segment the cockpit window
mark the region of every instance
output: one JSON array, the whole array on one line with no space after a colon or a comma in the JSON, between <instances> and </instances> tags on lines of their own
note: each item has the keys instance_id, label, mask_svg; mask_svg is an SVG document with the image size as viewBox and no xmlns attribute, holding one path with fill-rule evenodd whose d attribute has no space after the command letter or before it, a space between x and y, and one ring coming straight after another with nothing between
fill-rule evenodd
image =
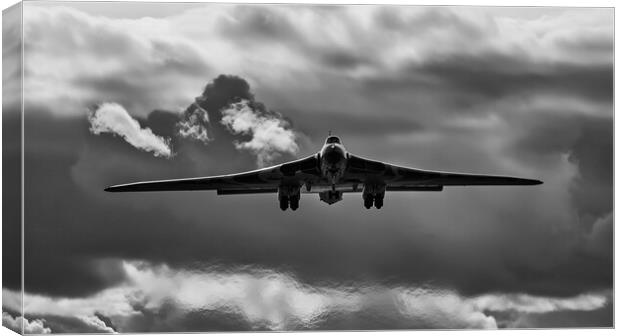
<instances>
[{"instance_id":1,"label":"cockpit window","mask_svg":"<svg viewBox=\"0 0 620 336\"><path fill-rule=\"evenodd\" d=\"M327 144L336 143L340 144L341 143L339 138L335 136L331 136L327 138L326 143Z\"/></svg>"}]
</instances>

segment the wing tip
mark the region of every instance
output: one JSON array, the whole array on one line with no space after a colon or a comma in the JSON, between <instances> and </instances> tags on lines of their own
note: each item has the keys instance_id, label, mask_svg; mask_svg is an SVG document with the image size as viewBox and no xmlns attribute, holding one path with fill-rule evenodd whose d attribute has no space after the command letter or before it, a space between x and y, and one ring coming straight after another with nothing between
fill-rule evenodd
<instances>
[{"instance_id":1,"label":"wing tip","mask_svg":"<svg viewBox=\"0 0 620 336\"><path fill-rule=\"evenodd\" d=\"M530 179L532 180L527 180L528 183L526 184L533 185L540 185L544 183L543 181L535 179Z\"/></svg>"},{"instance_id":2,"label":"wing tip","mask_svg":"<svg viewBox=\"0 0 620 336\"><path fill-rule=\"evenodd\" d=\"M104 189L105 192L121 192L130 191L127 187L130 185L113 185L105 188Z\"/></svg>"}]
</instances>

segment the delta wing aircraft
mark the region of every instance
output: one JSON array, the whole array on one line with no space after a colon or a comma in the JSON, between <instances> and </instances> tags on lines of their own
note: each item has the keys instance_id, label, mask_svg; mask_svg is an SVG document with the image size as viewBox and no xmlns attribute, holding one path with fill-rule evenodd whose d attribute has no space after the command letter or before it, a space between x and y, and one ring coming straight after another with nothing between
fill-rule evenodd
<instances>
[{"instance_id":1,"label":"delta wing aircraft","mask_svg":"<svg viewBox=\"0 0 620 336\"><path fill-rule=\"evenodd\" d=\"M104 190L110 192L182 191L191 190L216 190L218 195L277 193L280 207L283 211L290 207L293 211L298 209L301 193L318 193L320 200L331 205L342 200L343 193L361 192L365 208L369 209L374 205L378 210L383 206L385 193L389 191L442 191L445 186L494 185L537 185L543 182L538 180L501 176L465 174L423 170L394 165L357 156L347 152L339 137L330 135L319 152L311 156L270 167L241 173L217 176L141 182L111 186Z\"/></svg>"}]
</instances>

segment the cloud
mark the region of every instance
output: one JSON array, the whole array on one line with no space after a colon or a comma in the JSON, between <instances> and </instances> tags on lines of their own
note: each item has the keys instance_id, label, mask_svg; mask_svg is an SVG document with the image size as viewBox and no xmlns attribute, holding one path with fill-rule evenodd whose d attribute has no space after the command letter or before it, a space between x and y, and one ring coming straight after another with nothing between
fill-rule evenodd
<instances>
[{"instance_id":1,"label":"cloud","mask_svg":"<svg viewBox=\"0 0 620 336\"><path fill-rule=\"evenodd\" d=\"M589 311L599 309L604 306L607 302L606 296L599 294L582 294L575 297L565 298L551 298L537 297L525 294L518 294L496 295L485 295L472 299L473 303L478 309L494 311L515 311L525 313L545 313L557 311L577 310L582 311Z\"/></svg>"},{"instance_id":2,"label":"cloud","mask_svg":"<svg viewBox=\"0 0 620 336\"><path fill-rule=\"evenodd\" d=\"M159 107L180 112L181 107L192 99L191 90L198 87L209 70L198 48L173 30L165 19L145 18L133 20L110 19L100 15L90 15L64 5L48 6L26 5L24 9L24 49L30 56L23 64L29 84L24 87L26 100L33 105L54 106L65 106L51 109L57 115L79 115L83 113L83 108L104 101L114 101L133 111L151 111ZM66 57L66 50L80 50L79 56ZM74 29L68 29L70 24Z\"/></svg>"},{"instance_id":3,"label":"cloud","mask_svg":"<svg viewBox=\"0 0 620 336\"><path fill-rule=\"evenodd\" d=\"M54 109L54 113L80 113L79 107L103 100L118 102L132 111L150 111L156 108L179 110L192 98L192 92L208 78L223 72L237 74L262 87L270 87L269 99L277 97L277 92L286 87L288 101L294 91L310 100L318 95L325 96L332 92L335 100L353 96L371 111L373 97L364 98L351 83L358 80L373 82L414 77L410 68L418 68L418 81L426 74L441 76L447 68L456 71L438 83L444 90L431 89L433 96L452 95L448 88L468 88L463 79L473 78L471 92L481 88L485 94L507 93L505 88L521 88L542 79L535 87L545 89L558 82L572 93L584 88L583 96L610 97L608 70L612 63L613 34L610 30L614 17L607 9L551 9L543 14L538 7L517 12L506 9L363 6L241 6L212 4L163 18L117 19L91 15L63 6L27 5L24 20L28 57L25 66L31 82L26 89L29 102L46 103L63 98L72 104L46 104L65 108ZM309 107L317 108L322 105L343 107L331 100L315 99ZM67 60L66 50L81 50L79 59ZM590 89L577 79L582 78L594 81ZM496 61L509 60L514 72ZM66 29L67 21L80 30ZM108 56L113 56L123 62L111 61ZM479 64L491 66L471 68ZM362 115L367 109L357 109Z\"/></svg>"},{"instance_id":4,"label":"cloud","mask_svg":"<svg viewBox=\"0 0 620 336\"><path fill-rule=\"evenodd\" d=\"M179 135L184 138L194 139L206 144L216 140L213 145L224 142L231 141L238 150L247 150L256 156L258 166L263 167L285 154L295 155L299 149L297 142L297 135L292 129L290 124L281 114L267 109L264 104L256 100L248 82L239 76L221 74L206 85L202 94L185 110L183 118L177 125ZM243 140L249 136L251 140Z\"/></svg>"},{"instance_id":5,"label":"cloud","mask_svg":"<svg viewBox=\"0 0 620 336\"><path fill-rule=\"evenodd\" d=\"M6 312L2 312L2 325L18 333L22 333L22 325L23 327L23 334L47 334L51 333L51 329L45 326L45 320L39 319L30 320L26 319L21 316L15 318Z\"/></svg>"},{"instance_id":6,"label":"cloud","mask_svg":"<svg viewBox=\"0 0 620 336\"><path fill-rule=\"evenodd\" d=\"M121 105L114 103L103 103L89 114L88 119L90 123L90 130L93 134L110 133L120 136L133 146L144 151L151 152L155 156L172 157L172 151L169 146L170 140L156 135L148 128L142 128L137 120L133 119L125 109Z\"/></svg>"},{"instance_id":7,"label":"cloud","mask_svg":"<svg viewBox=\"0 0 620 336\"><path fill-rule=\"evenodd\" d=\"M207 129L209 122L209 116L207 111L203 109L197 104L191 104L185 112L185 120L179 121L178 126L178 132L181 137L193 139L200 141L207 145L210 140Z\"/></svg>"},{"instance_id":8,"label":"cloud","mask_svg":"<svg viewBox=\"0 0 620 336\"><path fill-rule=\"evenodd\" d=\"M288 129L288 125L283 119L272 116L261 114L249 104L248 100L243 100L222 110L222 118L221 123L228 127L235 134L239 134L252 136L249 141L241 142L236 142L235 145L238 149L247 149L254 153L257 157L257 163L259 167L263 167L282 153L296 154L299 148L296 142L296 134L290 129Z\"/></svg>"},{"instance_id":9,"label":"cloud","mask_svg":"<svg viewBox=\"0 0 620 336\"><path fill-rule=\"evenodd\" d=\"M76 316L79 320L83 322L87 327L90 327L98 332L114 333L116 332L114 328L109 326L95 314L96 315L88 316L79 316L81 315Z\"/></svg>"},{"instance_id":10,"label":"cloud","mask_svg":"<svg viewBox=\"0 0 620 336\"><path fill-rule=\"evenodd\" d=\"M489 294L475 297L465 297L452 290L426 286L410 287L388 287L376 285L332 287L308 285L288 274L265 269L241 268L223 268L215 264L199 270L174 269L167 265L125 260L123 266L128 276L127 282L86 298L57 298L25 293L25 307L29 315L48 318L76 316L82 322L101 331L113 332L112 323L122 332L141 330L138 326L147 316L166 309L169 320L167 326L177 331L192 330L181 325L187 316L198 314L208 320L210 312L217 311L233 322L231 330L243 330L246 324L271 330L295 330L311 328L328 329L363 329L358 323L367 314L377 314L369 328L450 328L473 328L477 329L498 328L495 319L489 311L501 312L508 311L531 314L576 310L596 310L606 305L609 294L586 294L562 299L524 295ZM10 297L20 293L4 289L3 295ZM148 330L160 330L156 324ZM107 324L100 317L106 315Z\"/></svg>"}]
</instances>

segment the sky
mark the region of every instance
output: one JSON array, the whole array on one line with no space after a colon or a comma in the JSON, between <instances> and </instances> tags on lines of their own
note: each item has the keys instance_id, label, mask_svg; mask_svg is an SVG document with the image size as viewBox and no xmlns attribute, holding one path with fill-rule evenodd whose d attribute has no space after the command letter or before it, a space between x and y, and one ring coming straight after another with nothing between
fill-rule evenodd
<instances>
[{"instance_id":1,"label":"sky","mask_svg":"<svg viewBox=\"0 0 620 336\"><path fill-rule=\"evenodd\" d=\"M22 324L31 332L96 332L414 329L608 327L613 326L613 172L613 9L361 6L44 3L24 3L24 190L25 210L24 317L21 313L20 274L6 272L3 281L3 326ZM361 195L348 194L332 207L319 201L317 195L302 195L300 210L281 212L275 195L218 196L211 192L113 194L102 192L109 185L143 180L195 177L246 171L310 155L318 151L329 131L339 135L348 150L358 155L395 164L426 169L539 178L545 184L532 187L451 187L440 193L388 193L382 210L364 210ZM10 252L20 227L3 228L4 267L20 268ZM17 58L19 31L3 29L3 58ZM19 125L19 100L4 100L4 125ZM4 71L3 83L17 83L20 72ZM19 85L5 85L6 92L19 89Z\"/></svg>"}]
</instances>

